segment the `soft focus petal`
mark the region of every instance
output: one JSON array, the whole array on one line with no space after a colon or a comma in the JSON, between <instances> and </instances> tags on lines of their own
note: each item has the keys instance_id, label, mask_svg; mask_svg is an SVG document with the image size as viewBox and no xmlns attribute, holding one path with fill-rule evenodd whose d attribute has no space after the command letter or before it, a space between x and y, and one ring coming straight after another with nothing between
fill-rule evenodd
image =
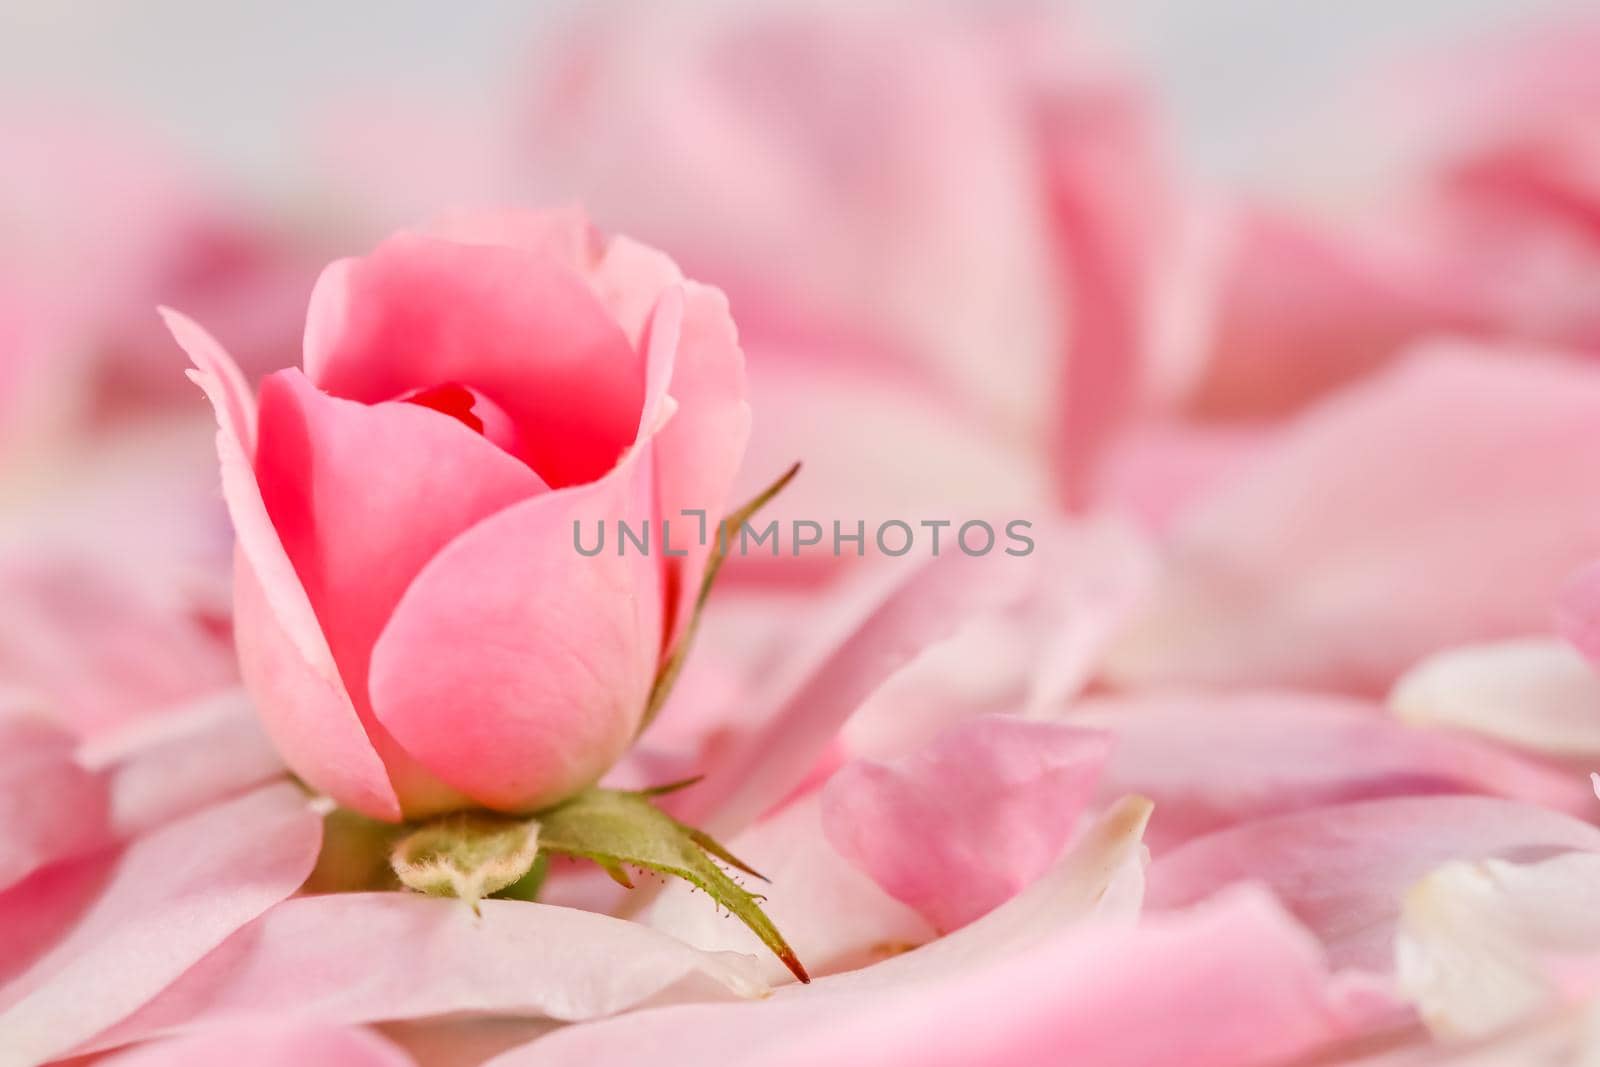
<instances>
[{"instance_id":1,"label":"soft focus petal","mask_svg":"<svg viewBox=\"0 0 1600 1067\"><path fill-rule=\"evenodd\" d=\"M374 404L451 382L477 389L507 413L519 431L519 453L551 487L588 483L608 472L634 439L643 395L643 361L580 277L550 256L504 246L472 245L406 233L390 239L368 256L334 263L319 282L307 318L305 372L314 385L338 397Z\"/></svg>"},{"instance_id":2,"label":"soft focus petal","mask_svg":"<svg viewBox=\"0 0 1600 1067\"><path fill-rule=\"evenodd\" d=\"M598 779L630 743L643 713L661 645L661 593L658 561L641 553L608 550L586 559L578 554L576 533L589 544L597 525L628 517L633 525L651 514L648 443L602 481L543 494L506 509L459 536L430 561L406 591L374 649L369 685L374 715L399 743L437 777L483 805L504 810L532 810L565 797Z\"/></svg>"},{"instance_id":3,"label":"soft focus petal","mask_svg":"<svg viewBox=\"0 0 1600 1067\"><path fill-rule=\"evenodd\" d=\"M109 800L104 780L74 760L75 738L49 724L8 716L0 717L0 891L12 886L37 869L101 843L107 834Z\"/></svg>"},{"instance_id":4,"label":"soft focus petal","mask_svg":"<svg viewBox=\"0 0 1600 1067\"><path fill-rule=\"evenodd\" d=\"M729 836L751 823L803 782L831 743L839 728L887 678L930 645L952 634L967 616L1015 595L1027 572L1008 557L972 557L950 554L894 569L888 576L892 584L840 631L826 634L826 645L807 673L776 700L776 711L757 720L763 724L730 744L706 770L706 780L685 796L678 816L720 836Z\"/></svg>"},{"instance_id":5,"label":"soft focus petal","mask_svg":"<svg viewBox=\"0 0 1600 1067\"><path fill-rule=\"evenodd\" d=\"M1121 683L1187 682L1307 685L1379 693L1420 657L1443 648L1543 630L1562 579L1592 556L1600 535L1600 495L1593 491L1593 472L1600 463L1600 368L1548 358L1449 346L1417 355L1395 371L1339 395L1304 417L1263 462L1188 515L1175 536L1170 572L1151 609L1112 653L1111 674Z\"/></svg>"},{"instance_id":6,"label":"soft focus petal","mask_svg":"<svg viewBox=\"0 0 1600 1067\"><path fill-rule=\"evenodd\" d=\"M320 824L298 789L285 785L266 788L167 825L115 852L89 857L72 865L76 869L43 872L0 895L2 971L15 974L0 989L0 1046L17 1063L38 1062L64 1054L138 1008L241 927L293 892L310 872L320 843ZM41 945L36 938L48 928L57 932L55 942ZM86 877L93 896L82 894Z\"/></svg>"},{"instance_id":7,"label":"soft focus petal","mask_svg":"<svg viewBox=\"0 0 1600 1067\"><path fill-rule=\"evenodd\" d=\"M355 1028L322 1027L314 1026L286 1028L279 1023L253 1026L218 1028L195 1036L153 1043L97 1061L110 1067L208 1067L225 1062L233 1067L279 1067L291 1063L299 1067L414 1067L415 1061L396 1045L375 1033Z\"/></svg>"},{"instance_id":8,"label":"soft focus petal","mask_svg":"<svg viewBox=\"0 0 1600 1067\"><path fill-rule=\"evenodd\" d=\"M1600 664L1600 564L1588 565L1568 580L1562 589L1557 611L1557 622L1562 635L1592 661Z\"/></svg>"},{"instance_id":9,"label":"soft focus petal","mask_svg":"<svg viewBox=\"0 0 1600 1067\"><path fill-rule=\"evenodd\" d=\"M203 1026L287 1024L324 1025L452 1016L461 1013L533 1016L569 1021L597 1018L634 1008L655 998L725 999L758 996L766 989L751 958L730 954L704 953L643 925L579 910L519 901L484 900L478 916L459 902L399 893L306 896L282 903L225 942L142 1009L93 1043L102 1047Z\"/></svg>"},{"instance_id":10,"label":"soft focus petal","mask_svg":"<svg viewBox=\"0 0 1600 1067\"><path fill-rule=\"evenodd\" d=\"M1522 748L1559 757L1600 759L1600 673L1568 644L1548 639L1529 639L1449 650L1424 660L1399 680L1388 701L1398 718L1417 725L1448 727L1472 732Z\"/></svg>"},{"instance_id":11,"label":"soft focus petal","mask_svg":"<svg viewBox=\"0 0 1600 1067\"><path fill-rule=\"evenodd\" d=\"M888 764L858 760L837 771L822 791L820 811L824 832L842 857L867 873L892 896L914 908L942 933L957 929L1009 899L1051 865L1073 833L1112 745L1108 735L1064 726L995 716L982 718L946 731L928 748Z\"/></svg>"},{"instance_id":12,"label":"soft focus petal","mask_svg":"<svg viewBox=\"0 0 1600 1067\"><path fill-rule=\"evenodd\" d=\"M1322 805L1390 796L1451 793L1482 793L1505 796L1583 816L1592 813L1593 798L1579 775L1554 770L1468 737L1402 726L1387 718L1378 706L1345 698L1299 692L1180 692L1095 698L1077 705L1065 721L1112 734L1115 739L1100 791L1108 798L1135 791L1157 802L1149 840L1158 854L1174 845L1225 826Z\"/></svg>"},{"instance_id":13,"label":"soft focus petal","mask_svg":"<svg viewBox=\"0 0 1600 1067\"><path fill-rule=\"evenodd\" d=\"M1600 873L1600 855L1573 853L1522 865L1496 860L1450 863L1429 874L1406 894L1398 940L1398 982L1436 1034L1451 1038L1478 1037L1543 1014L1552 1008L1589 1000L1600 988L1600 918L1593 905L1593 890Z\"/></svg>"},{"instance_id":14,"label":"soft focus petal","mask_svg":"<svg viewBox=\"0 0 1600 1067\"><path fill-rule=\"evenodd\" d=\"M1283 1062L1343 1033L1348 1025L1331 993L1315 943L1262 894L1242 890L1187 914L1162 917L1135 928L1108 926L1063 931L954 974L936 967L927 976L916 973L916 952L900 958L895 980L869 981L885 964L854 974L785 988L760 1004L665 1008L564 1030L492 1061L494 1067L588 1064L626 1058L643 1048L667 1050L684 1062L738 1062L744 1064L951 1065L1074 1061L1114 1067L1236 1067Z\"/></svg>"},{"instance_id":15,"label":"soft focus petal","mask_svg":"<svg viewBox=\"0 0 1600 1067\"><path fill-rule=\"evenodd\" d=\"M108 782L111 830L120 837L130 837L284 775L284 764L262 729L256 708L241 691L233 690L186 707L173 709L157 718L83 746L78 755L85 765L100 771Z\"/></svg>"},{"instance_id":16,"label":"soft focus petal","mask_svg":"<svg viewBox=\"0 0 1600 1067\"><path fill-rule=\"evenodd\" d=\"M1153 908L1181 908L1238 881L1260 881L1275 891L1292 912L1322 939L1334 966L1386 973L1393 964L1395 924L1405 890L1429 871L1451 859L1532 858L1570 850L1600 851L1600 830L1568 816L1510 801L1473 797L1402 797L1318 808L1248 823L1198 839L1158 859L1149 872L1149 905Z\"/></svg>"}]
</instances>

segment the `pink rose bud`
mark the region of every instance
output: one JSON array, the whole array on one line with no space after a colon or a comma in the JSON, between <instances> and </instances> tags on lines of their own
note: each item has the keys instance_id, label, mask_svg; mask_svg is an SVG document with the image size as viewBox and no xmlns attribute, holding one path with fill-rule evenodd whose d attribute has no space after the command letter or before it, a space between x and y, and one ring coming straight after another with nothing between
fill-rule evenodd
<instances>
[{"instance_id":1,"label":"pink rose bud","mask_svg":"<svg viewBox=\"0 0 1600 1067\"><path fill-rule=\"evenodd\" d=\"M601 241L577 213L464 218L390 238L369 255L328 266L311 296L302 367L269 374L255 399L226 353L193 322L168 312L169 323L217 412L224 492L238 536L235 584L237 643L243 674L271 736L294 771L343 805L389 821L475 806L520 813L551 805L596 782L637 734L659 666L687 625L710 548L685 510L720 516L748 434L743 359L722 293L686 280L667 257L624 238ZM616 551L616 522L650 528L650 552ZM602 522L614 540L593 556L576 550L575 523L590 548ZM662 521L673 519L671 556L661 551Z\"/></svg>"}]
</instances>

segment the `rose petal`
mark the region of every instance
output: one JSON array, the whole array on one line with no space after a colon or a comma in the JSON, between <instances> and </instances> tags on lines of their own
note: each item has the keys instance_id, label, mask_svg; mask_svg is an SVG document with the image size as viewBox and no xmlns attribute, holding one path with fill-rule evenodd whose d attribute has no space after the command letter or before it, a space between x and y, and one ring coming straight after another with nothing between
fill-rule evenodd
<instances>
[{"instance_id":1,"label":"rose petal","mask_svg":"<svg viewBox=\"0 0 1600 1067\"><path fill-rule=\"evenodd\" d=\"M1400 719L1421 725L1449 727L1473 732L1529 750L1559 756L1600 758L1600 677L1589 662L1567 644L1550 639L1530 639L1449 650L1429 657L1402 677L1389 697L1389 705Z\"/></svg>"},{"instance_id":2,"label":"rose petal","mask_svg":"<svg viewBox=\"0 0 1600 1067\"><path fill-rule=\"evenodd\" d=\"M1593 905L1593 888L1600 875L1600 855L1571 853L1533 864L1519 864L1493 860L1450 863L1429 874L1406 894L1398 932L1398 982L1436 1034L1450 1038L1479 1037L1547 1013L1552 1009L1586 1001L1600 990L1600 920Z\"/></svg>"},{"instance_id":3,"label":"rose petal","mask_svg":"<svg viewBox=\"0 0 1600 1067\"><path fill-rule=\"evenodd\" d=\"M35 870L101 843L106 839L109 803L106 782L74 760L75 739L66 732L38 721L0 716L0 891L13 886Z\"/></svg>"},{"instance_id":4,"label":"rose petal","mask_svg":"<svg viewBox=\"0 0 1600 1067\"><path fill-rule=\"evenodd\" d=\"M1386 974L1393 965L1395 925L1404 891L1431 869L1451 859L1530 858L1568 850L1600 851L1600 829L1562 814L1505 800L1474 797L1405 797L1331 806L1257 821L1197 839L1157 860L1150 870L1148 904L1153 908L1183 907L1238 881L1263 881L1326 943L1331 964Z\"/></svg>"},{"instance_id":5,"label":"rose petal","mask_svg":"<svg viewBox=\"0 0 1600 1067\"><path fill-rule=\"evenodd\" d=\"M1333 996L1315 943L1262 893L1240 889L1189 913L1160 917L1135 927L1097 926L1060 932L954 972L936 965L928 976L915 973L918 951L863 971L784 988L762 1004L677 1006L565 1029L491 1061L491 1067L539 1067L619 1061L643 1048L668 1051L681 1062L736 1062L760 1067L823 1063L877 1067L1065 1062L1093 1063L1100 1067L1244 1067L1285 1061L1347 1031L1350 1024ZM873 974L901 962L894 980L866 985Z\"/></svg>"},{"instance_id":6,"label":"rose petal","mask_svg":"<svg viewBox=\"0 0 1600 1067\"><path fill-rule=\"evenodd\" d=\"M1592 661L1600 662L1600 563L1587 566L1569 579L1562 589L1557 612L1557 624L1563 636Z\"/></svg>"},{"instance_id":7,"label":"rose petal","mask_svg":"<svg viewBox=\"0 0 1600 1067\"><path fill-rule=\"evenodd\" d=\"M236 639L247 684L266 705L296 711L294 717L275 716L268 726L274 741L291 766L318 769L312 776L338 802L376 816L399 819L400 807L381 760L376 754L341 679L316 615L263 503L253 468L255 407L229 355L202 328L175 312L163 311L168 325L197 368L191 374L210 399L220 422L217 440L223 489L238 541L235 570Z\"/></svg>"},{"instance_id":8,"label":"rose petal","mask_svg":"<svg viewBox=\"0 0 1600 1067\"><path fill-rule=\"evenodd\" d=\"M286 1029L280 1025L269 1024L245 1027L228 1027L174 1040L156 1042L97 1061L110 1067L209 1067L224 1062L233 1067L279 1067L290 1062L300 1067L414 1067L416 1061L391 1041L363 1029L310 1026Z\"/></svg>"},{"instance_id":9,"label":"rose petal","mask_svg":"<svg viewBox=\"0 0 1600 1067\"><path fill-rule=\"evenodd\" d=\"M1013 896L1051 865L1071 836L1111 749L1109 735L1055 724L992 716L955 726L922 751L889 763L856 761L836 772L822 791L820 813L824 832L842 857L870 875L887 893L911 906L941 932L960 928Z\"/></svg>"},{"instance_id":10,"label":"rose petal","mask_svg":"<svg viewBox=\"0 0 1600 1067\"><path fill-rule=\"evenodd\" d=\"M437 777L482 804L505 810L534 810L594 782L632 741L653 679L661 637L659 560L637 552L604 551L590 558L579 556L574 535L623 518L650 515L649 444L600 482L554 491L509 507L456 538L428 563L402 597L374 650L369 685L376 719Z\"/></svg>"},{"instance_id":11,"label":"rose petal","mask_svg":"<svg viewBox=\"0 0 1600 1067\"><path fill-rule=\"evenodd\" d=\"M176 709L154 720L83 746L78 757L88 766L102 771L109 783L112 832L125 839L281 776L286 768L262 729L255 706L237 689L182 709Z\"/></svg>"},{"instance_id":12,"label":"rose petal","mask_svg":"<svg viewBox=\"0 0 1600 1067\"><path fill-rule=\"evenodd\" d=\"M1489 793L1582 815L1590 814L1594 803L1580 776L1553 770L1469 737L1405 727L1384 716L1377 706L1346 698L1298 692L1183 692L1099 698L1078 704L1066 721L1115 735L1100 794L1111 798L1130 791L1151 797L1158 806L1149 839L1158 855L1177 844L1229 825L1322 805L1391 796L1444 793Z\"/></svg>"},{"instance_id":13,"label":"rose petal","mask_svg":"<svg viewBox=\"0 0 1600 1067\"><path fill-rule=\"evenodd\" d=\"M368 669L375 642L409 584L443 546L484 518L547 489L528 467L455 420L411 403L386 403L368 406L320 394L296 369L271 374L262 384L257 476L267 509L313 605L348 693L409 815L426 815L431 808L456 806L461 800L420 767L373 718L368 699ZM277 704L267 704L268 722L278 714Z\"/></svg>"},{"instance_id":14,"label":"rose petal","mask_svg":"<svg viewBox=\"0 0 1600 1067\"><path fill-rule=\"evenodd\" d=\"M592 482L610 470L633 440L643 398L643 361L578 275L549 256L515 248L445 241L416 234L403 234L386 241L366 257L341 261L328 268L316 287L307 320L305 371L315 386L336 396L373 404L444 383L459 383L480 391L509 414L521 435L523 457L553 488Z\"/></svg>"},{"instance_id":15,"label":"rose petal","mask_svg":"<svg viewBox=\"0 0 1600 1067\"><path fill-rule=\"evenodd\" d=\"M241 927L293 892L311 871L320 842L320 824L299 789L284 785L266 788L163 827L116 852L88 857L64 868L44 872L0 895L0 940L35 939L45 926L59 933L53 944L4 944L0 959L21 967L0 990L0 1046L17 1063L40 1062L60 1056L138 1008Z\"/></svg>"},{"instance_id":16,"label":"rose petal","mask_svg":"<svg viewBox=\"0 0 1600 1067\"><path fill-rule=\"evenodd\" d=\"M1600 368L1538 356L1450 345L1427 350L1393 371L1339 395L1305 416L1261 465L1189 515L1176 536L1170 573L1147 614L1112 654L1109 673L1120 683L1177 682L1291 684L1377 693L1424 655L1448 647L1541 631L1562 579L1592 555L1600 533L1600 495L1593 491L1593 472L1600 464Z\"/></svg>"},{"instance_id":17,"label":"rose petal","mask_svg":"<svg viewBox=\"0 0 1600 1067\"><path fill-rule=\"evenodd\" d=\"M704 953L643 925L584 911L519 901L484 900L478 916L460 902L397 892L303 897L284 902L222 944L138 1012L91 1043L100 1048L202 1026L279 1024L324 1025L490 1013L579 1021L625 1011L657 997L727 998L756 996L765 991L752 958L720 953Z\"/></svg>"}]
</instances>

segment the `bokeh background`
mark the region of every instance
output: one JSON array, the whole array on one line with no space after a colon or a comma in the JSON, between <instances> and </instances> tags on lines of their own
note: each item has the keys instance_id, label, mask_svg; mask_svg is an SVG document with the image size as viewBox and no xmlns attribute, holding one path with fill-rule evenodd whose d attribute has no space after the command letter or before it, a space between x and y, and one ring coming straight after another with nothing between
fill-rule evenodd
<instances>
[{"instance_id":1,"label":"bokeh background","mask_svg":"<svg viewBox=\"0 0 1600 1067\"><path fill-rule=\"evenodd\" d=\"M398 103L422 99L445 105L492 111L503 103L502 87L535 53L540 33L579 5L542 0L476 0L444 6L424 0L344 0L338 4L212 3L207 0L108 0L54 3L0 1L0 90L9 96L62 93L139 113L246 186L276 193L307 181L303 155L306 122L345 93L391 94ZM1256 181L1282 141L1301 125L1306 109L1322 108L1364 69L1381 66L1412 49L1594 7L1579 0L1358 0L1294 4L1272 0L1091 0L1073 5L1134 60L1157 93L1189 160L1204 174ZM731 0L742 7L761 0Z\"/></svg>"}]
</instances>

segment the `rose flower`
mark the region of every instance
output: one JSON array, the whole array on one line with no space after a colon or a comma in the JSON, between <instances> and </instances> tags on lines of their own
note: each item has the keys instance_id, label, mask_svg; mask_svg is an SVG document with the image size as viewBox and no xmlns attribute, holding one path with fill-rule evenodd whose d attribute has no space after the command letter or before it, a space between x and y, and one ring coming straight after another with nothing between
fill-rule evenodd
<instances>
[{"instance_id":1,"label":"rose flower","mask_svg":"<svg viewBox=\"0 0 1600 1067\"><path fill-rule=\"evenodd\" d=\"M238 534L235 593L241 670L272 738L295 773L343 805L391 822L468 807L523 813L549 806L596 782L637 735L660 666L686 629L710 551L684 510L720 516L749 432L742 356L722 293L686 280L667 257L623 238L602 242L576 213L462 218L388 239L369 255L331 264L315 287L308 314L302 366L269 374L255 399L223 349L191 321L169 312L170 324L217 412L224 493ZM574 531L622 521L656 531L673 519L672 551L579 553Z\"/></svg>"}]
</instances>

